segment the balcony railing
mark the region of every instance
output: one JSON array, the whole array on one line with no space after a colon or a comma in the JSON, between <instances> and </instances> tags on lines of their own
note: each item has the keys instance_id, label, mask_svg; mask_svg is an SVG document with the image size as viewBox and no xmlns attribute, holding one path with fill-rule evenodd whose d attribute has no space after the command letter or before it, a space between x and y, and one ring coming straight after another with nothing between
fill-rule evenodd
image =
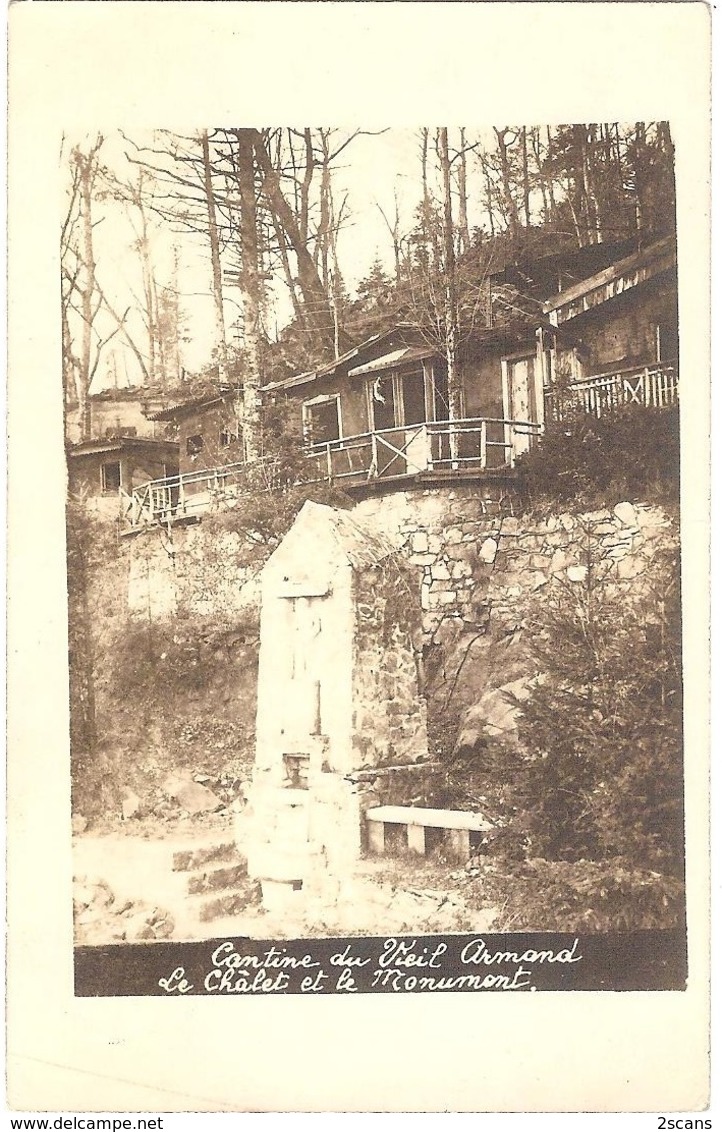
<instances>
[{"instance_id":1,"label":"balcony railing","mask_svg":"<svg viewBox=\"0 0 722 1132\"><path fill-rule=\"evenodd\" d=\"M235 463L208 469L201 469L147 482L128 493L120 489L120 520L122 526L138 529L145 526L165 523L194 516L224 505L241 495L270 490L279 486L276 460L263 458L252 462Z\"/></svg>"},{"instance_id":2,"label":"balcony railing","mask_svg":"<svg viewBox=\"0 0 722 1132\"><path fill-rule=\"evenodd\" d=\"M570 415L582 412L600 417L625 405L635 404L650 407L666 407L678 403L678 373L676 365L659 363L643 367L632 367L589 377L561 386L553 387L545 391L545 412L547 420L562 421Z\"/></svg>"},{"instance_id":3,"label":"balcony railing","mask_svg":"<svg viewBox=\"0 0 722 1132\"><path fill-rule=\"evenodd\" d=\"M314 445L307 458L316 464L316 479L357 484L374 480L388 480L441 472L457 474L511 466L519 455L529 448L541 431L540 425L533 422L496 418L465 418L458 421L437 421L377 430Z\"/></svg>"},{"instance_id":4,"label":"balcony railing","mask_svg":"<svg viewBox=\"0 0 722 1132\"><path fill-rule=\"evenodd\" d=\"M357 486L376 481L406 480L430 474L455 476L511 467L518 456L529 449L540 433L542 427L534 422L497 418L465 418L458 421L436 421L372 431L311 446L305 457L306 469L291 482L282 477L278 462L272 458L199 470L148 482L128 493L120 490L120 524L129 530L191 518L218 507L226 507L245 495L306 483L339 482L346 486Z\"/></svg>"}]
</instances>

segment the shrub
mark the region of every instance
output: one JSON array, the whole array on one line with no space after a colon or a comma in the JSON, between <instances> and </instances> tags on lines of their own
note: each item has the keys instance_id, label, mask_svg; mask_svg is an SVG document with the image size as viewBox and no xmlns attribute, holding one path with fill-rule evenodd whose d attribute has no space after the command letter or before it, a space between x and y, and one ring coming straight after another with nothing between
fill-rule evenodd
<instances>
[{"instance_id":1,"label":"shrub","mask_svg":"<svg viewBox=\"0 0 722 1132\"><path fill-rule=\"evenodd\" d=\"M205 526L248 534L260 544L273 548L287 532L304 503L308 500L344 509L351 507L351 499L334 483L305 483L309 469L299 428L297 404L282 398L264 403L261 416L261 463L248 466L246 490L233 501L225 503L223 511L203 517Z\"/></svg>"},{"instance_id":2,"label":"shrub","mask_svg":"<svg viewBox=\"0 0 722 1132\"><path fill-rule=\"evenodd\" d=\"M660 409L631 405L599 418L590 414L572 413L566 421L550 423L539 443L518 461L523 489L531 501L539 499L564 502L574 499L591 503L617 501L622 498L677 499L679 495L679 415L677 407Z\"/></svg>"},{"instance_id":3,"label":"shrub","mask_svg":"<svg viewBox=\"0 0 722 1132\"><path fill-rule=\"evenodd\" d=\"M684 907L684 888L680 879L633 867L623 858L604 861L553 862L535 858L506 868L503 877L486 874L484 898L488 900L488 887L499 882L499 897L504 900L503 911L494 929L501 931L549 930L550 921L557 932L605 932L671 928L680 922Z\"/></svg>"},{"instance_id":4,"label":"shrub","mask_svg":"<svg viewBox=\"0 0 722 1132\"><path fill-rule=\"evenodd\" d=\"M683 833L681 619L678 560L671 558L659 567L657 583L641 598L638 589L633 599L610 585L600 565L589 560L586 583L558 583L537 610L530 628L531 650L541 675L527 700L519 705L519 736L525 755L523 770L515 776L516 827L528 835L531 854L557 859L625 857L636 866L683 874Z\"/></svg>"}]
</instances>

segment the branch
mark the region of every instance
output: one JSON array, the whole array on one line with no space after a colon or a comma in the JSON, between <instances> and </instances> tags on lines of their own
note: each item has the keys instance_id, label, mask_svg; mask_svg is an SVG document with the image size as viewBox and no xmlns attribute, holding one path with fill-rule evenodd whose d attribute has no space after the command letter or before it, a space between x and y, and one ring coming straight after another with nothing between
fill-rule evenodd
<instances>
[{"instance_id":1,"label":"branch","mask_svg":"<svg viewBox=\"0 0 722 1132\"><path fill-rule=\"evenodd\" d=\"M116 322L119 329L123 334L138 362L146 382L150 380L146 364L136 344L130 334L125 325L125 321L131 308L129 307L121 318L118 314L105 295L100 286L96 283L97 289L105 307Z\"/></svg>"}]
</instances>

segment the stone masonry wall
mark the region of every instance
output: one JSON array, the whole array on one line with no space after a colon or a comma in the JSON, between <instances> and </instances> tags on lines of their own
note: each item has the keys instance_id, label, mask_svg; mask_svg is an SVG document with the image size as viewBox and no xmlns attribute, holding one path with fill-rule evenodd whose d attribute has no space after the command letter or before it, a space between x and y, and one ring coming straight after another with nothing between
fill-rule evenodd
<instances>
[{"instance_id":1,"label":"stone masonry wall","mask_svg":"<svg viewBox=\"0 0 722 1132\"><path fill-rule=\"evenodd\" d=\"M130 612L139 617L147 617L152 620L173 617L182 612L198 616L235 615L249 609L258 608L260 601L260 571L276 544L267 545L236 531L219 531L206 522L187 527L173 527L170 533L164 528L149 529L136 537L131 545L128 602Z\"/></svg>"},{"instance_id":2,"label":"stone masonry wall","mask_svg":"<svg viewBox=\"0 0 722 1132\"><path fill-rule=\"evenodd\" d=\"M610 563L613 580L626 589L645 574L660 549L677 546L676 521L659 508L622 501L611 510L602 509L578 513L559 513L540 516L513 514L514 500L509 497L495 501L459 488L437 489L367 500L357 506L355 514L372 527L376 524L403 549L418 572L425 641L432 640L442 623L456 622L458 626L483 624L491 615L498 627L512 627L521 623L526 600L553 578L565 577L570 582L583 582L589 557Z\"/></svg>"},{"instance_id":3,"label":"stone masonry wall","mask_svg":"<svg viewBox=\"0 0 722 1132\"><path fill-rule=\"evenodd\" d=\"M355 766L407 764L427 756L426 702L419 694L420 683L417 663L420 652L420 616L417 599L409 585L408 571L404 570L392 559L379 566L360 571L357 577L355 652L353 673L354 689L353 749Z\"/></svg>"},{"instance_id":4,"label":"stone masonry wall","mask_svg":"<svg viewBox=\"0 0 722 1132\"><path fill-rule=\"evenodd\" d=\"M657 507L621 501L612 510L524 515L518 500L498 483L396 492L363 500L353 508L354 518L393 541L410 563L412 587L418 583L424 644L434 640L440 626L451 623L460 628L483 625L491 616L498 627L520 624L526 600L556 577L575 582L583 581L585 560L590 552L612 564L614 578L623 589L640 583L660 549L678 545L678 521ZM194 527L146 532L132 543L128 606L137 616L172 617L184 609L196 615L233 616L259 607L259 571L273 548L260 545L236 532L217 532L203 522Z\"/></svg>"}]
</instances>

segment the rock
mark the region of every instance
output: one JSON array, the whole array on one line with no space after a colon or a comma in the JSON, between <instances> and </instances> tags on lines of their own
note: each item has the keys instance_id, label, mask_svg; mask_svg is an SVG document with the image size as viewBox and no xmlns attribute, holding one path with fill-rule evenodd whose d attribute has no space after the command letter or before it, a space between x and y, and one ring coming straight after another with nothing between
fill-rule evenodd
<instances>
[{"instance_id":1,"label":"rock","mask_svg":"<svg viewBox=\"0 0 722 1132\"><path fill-rule=\"evenodd\" d=\"M420 531L411 536L411 549L412 553L426 554L428 550L428 536L426 532Z\"/></svg>"},{"instance_id":2,"label":"rock","mask_svg":"<svg viewBox=\"0 0 722 1132\"><path fill-rule=\"evenodd\" d=\"M164 783L164 789L167 794L178 803L181 809L189 814L214 811L220 807L222 803L215 793L206 787L189 779L171 778Z\"/></svg>"},{"instance_id":3,"label":"rock","mask_svg":"<svg viewBox=\"0 0 722 1132\"><path fill-rule=\"evenodd\" d=\"M463 538L463 532L457 528L452 528L446 531L445 538L448 545L455 545L461 543Z\"/></svg>"},{"instance_id":4,"label":"rock","mask_svg":"<svg viewBox=\"0 0 722 1132\"><path fill-rule=\"evenodd\" d=\"M88 827L88 821L84 816L77 814L72 817L71 826L73 835L78 835L84 833Z\"/></svg>"},{"instance_id":5,"label":"rock","mask_svg":"<svg viewBox=\"0 0 722 1132\"><path fill-rule=\"evenodd\" d=\"M566 569L570 562L568 554L560 548L555 549L550 562L550 571L553 575L559 573Z\"/></svg>"},{"instance_id":6,"label":"rock","mask_svg":"<svg viewBox=\"0 0 722 1132\"><path fill-rule=\"evenodd\" d=\"M81 910L93 907L109 907L114 901L114 895L108 884L102 880L91 880L87 878L79 878L74 882L73 891L73 897L74 907Z\"/></svg>"},{"instance_id":7,"label":"rock","mask_svg":"<svg viewBox=\"0 0 722 1132\"><path fill-rule=\"evenodd\" d=\"M566 573L569 580L576 583L583 582L586 580L587 574L587 567L583 565L574 565L567 568Z\"/></svg>"},{"instance_id":8,"label":"rock","mask_svg":"<svg viewBox=\"0 0 722 1132\"><path fill-rule=\"evenodd\" d=\"M125 787L123 791L121 803L121 811L123 820L128 820L139 815L141 806L140 799L136 793L129 788Z\"/></svg>"},{"instance_id":9,"label":"rock","mask_svg":"<svg viewBox=\"0 0 722 1132\"><path fill-rule=\"evenodd\" d=\"M501 532L504 535L516 535L520 529L520 524L519 519L513 516L503 518Z\"/></svg>"},{"instance_id":10,"label":"rock","mask_svg":"<svg viewBox=\"0 0 722 1132\"><path fill-rule=\"evenodd\" d=\"M460 619L453 617L445 619L438 627L433 638L434 644L440 645L447 650L451 649L458 641L461 630L461 623Z\"/></svg>"},{"instance_id":11,"label":"rock","mask_svg":"<svg viewBox=\"0 0 722 1132\"><path fill-rule=\"evenodd\" d=\"M547 570L549 566L549 559L546 555L539 553L530 554L529 565L534 570Z\"/></svg>"},{"instance_id":12,"label":"rock","mask_svg":"<svg viewBox=\"0 0 722 1132\"><path fill-rule=\"evenodd\" d=\"M618 504L614 507L614 514L622 525L637 527L637 515L635 507L629 502L625 501Z\"/></svg>"},{"instance_id":13,"label":"rock","mask_svg":"<svg viewBox=\"0 0 722 1132\"><path fill-rule=\"evenodd\" d=\"M576 524L574 518L569 513L564 513L559 517L559 521L566 532L569 532L573 530Z\"/></svg>"},{"instance_id":14,"label":"rock","mask_svg":"<svg viewBox=\"0 0 722 1132\"><path fill-rule=\"evenodd\" d=\"M523 576L523 580L526 587L534 591L547 584L548 579L546 574L539 571L531 571Z\"/></svg>"},{"instance_id":15,"label":"rock","mask_svg":"<svg viewBox=\"0 0 722 1132\"><path fill-rule=\"evenodd\" d=\"M644 508L637 508L636 517L637 524L640 528L653 527L665 527L670 525L669 520L662 512L656 509Z\"/></svg>"},{"instance_id":16,"label":"rock","mask_svg":"<svg viewBox=\"0 0 722 1132\"><path fill-rule=\"evenodd\" d=\"M492 538L487 538L482 544L479 552L479 556L482 562L487 563L492 563L496 557L497 551L497 542Z\"/></svg>"},{"instance_id":17,"label":"rock","mask_svg":"<svg viewBox=\"0 0 722 1132\"><path fill-rule=\"evenodd\" d=\"M493 689L484 694L478 703L472 706L465 714L462 727L455 747L456 751L466 748L473 748L487 737L492 737L515 732L518 710L505 694L500 690Z\"/></svg>"},{"instance_id":18,"label":"rock","mask_svg":"<svg viewBox=\"0 0 722 1132\"><path fill-rule=\"evenodd\" d=\"M631 579L643 573L647 567L645 561L634 555L629 555L618 563L617 569L618 575L621 579Z\"/></svg>"},{"instance_id":19,"label":"rock","mask_svg":"<svg viewBox=\"0 0 722 1132\"><path fill-rule=\"evenodd\" d=\"M159 939L166 939L171 938L175 929L175 924L171 916L167 917L154 923L152 929L154 938Z\"/></svg>"},{"instance_id":20,"label":"rock","mask_svg":"<svg viewBox=\"0 0 722 1132\"><path fill-rule=\"evenodd\" d=\"M431 577L435 580L449 580L451 575L446 565L442 562L441 562L431 566Z\"/></svg>"},{"instance_id":21,"label":"rock","mask_svg":"<svg viewBox=\"0 0 722 1132\"><path fill-rule=\"evenodd\" d=\"M472 576L472 568L469 563L462 560L455 562L452 568L452 577L456 579L461 578L466 578Z\"/></svg>"},{"instance_id":22,"label":"rock","mask_svg":"<svg viewBox=\"0 0 722 1132\"><path fill-rule=\"evenodd\" d=\"M452 561L457 560L462 560L472 564L477 559L478 555L475 545L471 542L467 541L447 548L447 558Z\"/></svg>"}]
</instances>

